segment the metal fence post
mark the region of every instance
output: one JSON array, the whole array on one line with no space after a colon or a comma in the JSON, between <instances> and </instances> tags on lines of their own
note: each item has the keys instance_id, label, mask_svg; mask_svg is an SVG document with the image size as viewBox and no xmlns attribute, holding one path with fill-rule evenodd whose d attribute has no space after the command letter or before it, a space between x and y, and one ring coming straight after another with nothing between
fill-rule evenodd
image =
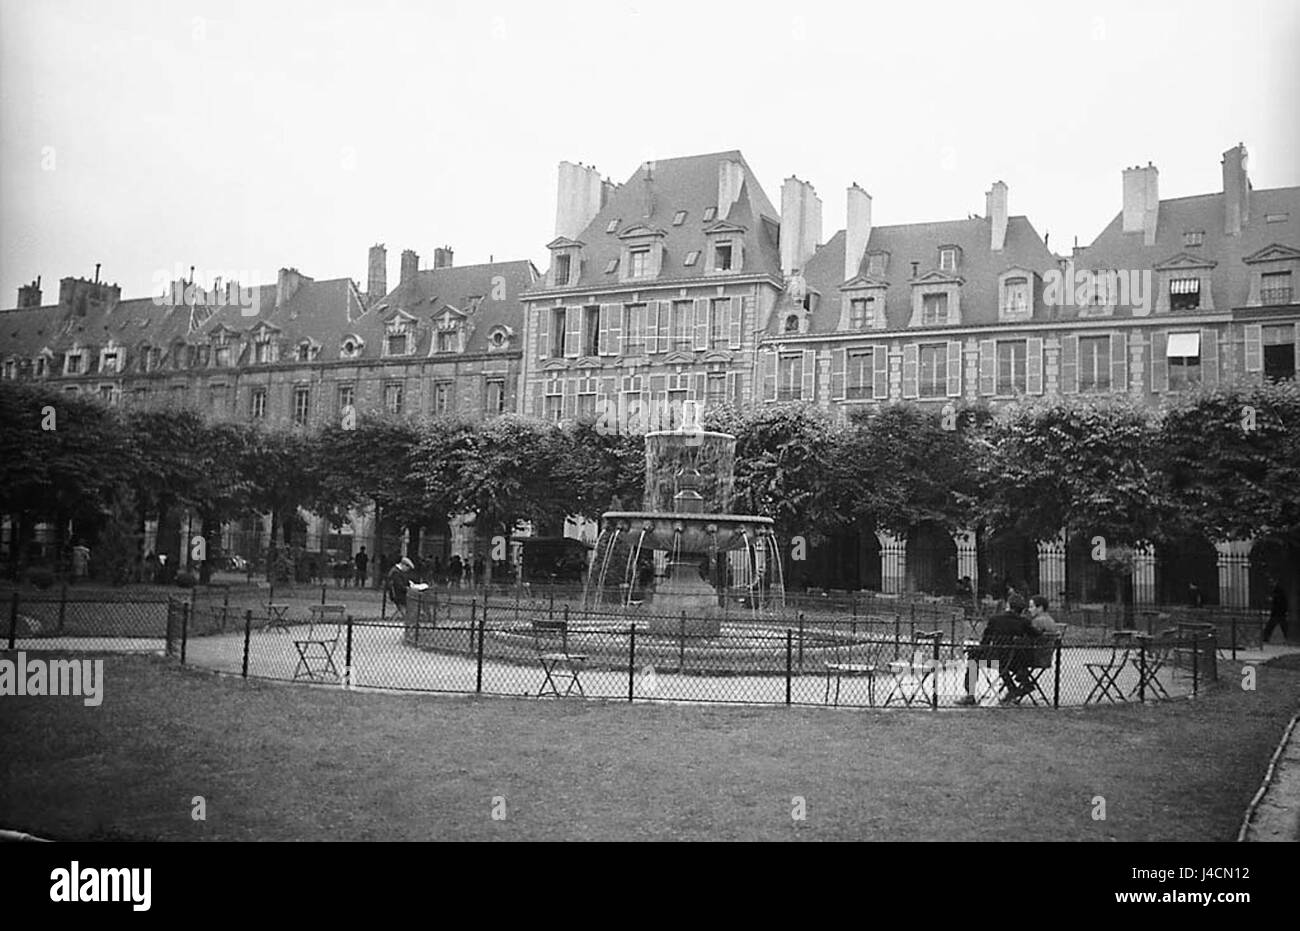
<instances>
[{"instance_id":1,"label":"metal fence post","mask_svg":"<svg viewBox=\"0 0 1300 931\"><path fill-rule=\"evenodd\" d=\"M804 612L800 611L797 616L798 632L798 666L802 672L804 662L805 617Z\"/></svg>"},{"instance_id":2,"label":"metal fence post","mask_svg":"<svg viewBox=\"0 0 1300 931\"><path fill-rule=\"evenodd\" d=\"M182 666L186 664L187 636L189 619L191 614L191 605L182 605L182 617L180 661Z\"/></svg>"},{"instance_id":3,"label":"metal fence post","mask_svg":"<svg viewBox=\"0 0 1300 931\"><path fill-rule=\"evenodd\" d=\"M325 584L322 584L321 589L321 603L323 606L326 602L326 594L327 588Z\"/></svg>"},{"instance_id":4,"label":"metal fence post","mask_svg":"<svg viewBox=\"0 0 1300 931\"><path fill-rule=\"evenodd\" d=\"M1192 657L1193 661L1192 665L1193 681L1193 697L1198 696L1199 676L1199 666L1200 662L1199 655L1199 639L1196 633L1192 631Z\"/></svg>"},{"instance_id":5,"label":"metal fence post","mask_svg":"<svg viewBox=\"0 0 1300 931\"><path fill-rule=\"evenodd\" d=\"M1054 709L1059 709L1061 674L1062 648L1062 643L1060 638L1058 638L1055 650L1055 665L1054 676L1053 705Z\"/></svg>"},{"instance_id":6,"label":"metal fence post","mask_svg":"<svg viewBox=\"0 0 1300 931\"><path fill-rule=\"evenodd\" d=\"M1231 618L1231 651L1232 659L1235 661L1237 657L1237 616L1233 615Z\"/></svg>"},{"instance_id":7,"label":"metal fence post","mask_svg":"<svg viewBox=\"0 0 1300 931\"><path fill-rule=\"evenodd\" d=\"M1139 641L1139 678L1138 689L1140 702L1145 702L1146 668L1146 654L1145 641Z\"/></svg>"},{"instance_id":8,"label":"metal fence post","mask_svg":"<svg viewBox=\"0 0 1300 931\"><path fill-rule=\"evenodd\" d=\"M196 581L196 584L190 588L190 599L189 606L190 614L194 615L197 604L197 596L198 586Z\"/></svg>"},{"instance_id":9,"label":"metal fence post","mask_svg":"<svg viewBox=\"0 0 1300 931\"><path fill-rule=\"evenodd\" d=\"M387 591L387 587L385 586L381 588L381 620L384 620L386 616Z\"/></svg>"},{"instance_id":10,"label":"metal fence post","mask_svg":"<svg viewBox=\"0 0 1300 931\"><path fill-rule=\"evenodd\" d=\"M11 600L11 605L9 629L8 634L8 649L11 651L15 649L17 620L19 611L19 605L20 595L16 590L12 595Z\"/></svg>"},{"instance_id":11,"label":"metal fence post","mask_svg":"<svg viewBox=\"0 0 1300 931\"><path fill-rule=\"evenodd\" d=\"M628 686L628 701L632 703L634 696L635 649L636 645L636 625L634 622L631 626L629 638L629 663Z\"/></svg>"},{"instance_id":12,"label":"metal fence post","mask_svg":"<svg viewBox=\"0 0 1300 931\"><path fill-rule=\"evenodd\" d=\"M68 586L65 582L62 586L59 608L57 632L62 633L64 629L66 612Z\"/></svg>"},{"instance_id":13,"label":"metal fence post","mask_svg":"<svg viewBox=\"0 0 1300 931\"><path fill-rule=\"evenodd\" d=\"M686 616L685 611L682 611L680 616L679 629L679 665L678 669L679 673L684 670L684 647L686 632Z\"/></svg>"},{"instance_id":14,"label":"metal fence post","mask_svg":"<svg viewBox=\"0 0 1300 931\"><path fill-rule=\"evenodd\" d=\"M251 631L252 611L250 609L245 611L245 626L242 665L242 676L245 680L248 676L250 639Z\"/></svg>"},{"instance_id":15,"label":"metal fence post","mask_svg":"<svg viewBox=\"0 0 1300 931\"><path fill-rule=\"evenodd\" d=\"M351 688L354 684L355 676L353 675L352 668L353 636L353 617L348 614L347 619L345 649L345 667L346 685Z\"/></svg>"},{"instance_id":16,"label":"metal fence post","mask_svg":"<svg viewBox=\"0 0 1300 931\"><path fill-rule=\"evenodd\" d=\"M894 659L897 660L899 655L901 635L901 614L896 612L894 616Z\"/></svg>"},{"instance_id":17,"label":"metal fence post","mask_svg":"<svg viewBox=\"0 0 1300 931\"><path fill-rule=\"evenodd\" d=\"M224 633L227 625L229 602L229 590L227 589L223 598L221 628L221 632Z\"/></svg>"},{"instance_id":18,"label":"metal fence post","mask_svg":"<svg viewBox=\"0 0 1300 931\"><path fill-rule=\"evenodd\" d=\"M565 604L563 611L562 644L562 649L566 654L568 651L569 613L569 606Z\"/></svg>"},{"instance_id":19,"label":"metal fence post","mask_svg":"<svg viewBox=\"0 0 1300 931\"><path fill-rule=\"evenodd\" d=\"M793 633L790 628L787 628L786 647L786 690L785 703L788 707L791 703L792 673L792 654L793 656L792 643Z\"/></svg>"},{"instance_id":20,"label":"metal fence post","mask_svg":"<svg viewBox=\"0 0 1300 931\"><path fill-rule=\"evenodd\" d=\"M481 695L482 691L484 647L484 640L486 620L486 609L479 621L479 627L477 653L476 694Z\"/></svg>"},{"instance_id":21,"label":"metal fence post","mask_svg":"<svg viewBox=\"0 0 1300 931\"><path fill-rule=\"evenodd\" d=\"M942 634L939 630L933 638L933 650L932 685L931 704L932 710L937 710L938 704L938 696L940 673L940 657Z\"/></svg>"}]
</instances>

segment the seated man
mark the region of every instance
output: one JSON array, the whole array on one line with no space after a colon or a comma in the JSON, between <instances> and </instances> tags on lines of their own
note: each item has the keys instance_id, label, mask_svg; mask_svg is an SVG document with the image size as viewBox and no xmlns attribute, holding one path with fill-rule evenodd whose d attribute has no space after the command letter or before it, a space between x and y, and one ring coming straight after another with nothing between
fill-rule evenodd
<instances>
[{"instance_id":1,"label":"seated man","mask_svg":"<svg viewBox=\"0 0 1300 931\"><path fill-rule=\"evenodd\" d=\"M1033 689L1028 670L1032 657L1032 648L1025 645L1025 641L1031 641L1039 636L1039 632L1024 614L1027 605L1025 599L1017 593L1008 598L1007 611L989 618L982 637L982 645L992 648L990 652L999 661L999 670L1005 692L1002 703L1018 701Z\"/></svg>"}]
</instances>

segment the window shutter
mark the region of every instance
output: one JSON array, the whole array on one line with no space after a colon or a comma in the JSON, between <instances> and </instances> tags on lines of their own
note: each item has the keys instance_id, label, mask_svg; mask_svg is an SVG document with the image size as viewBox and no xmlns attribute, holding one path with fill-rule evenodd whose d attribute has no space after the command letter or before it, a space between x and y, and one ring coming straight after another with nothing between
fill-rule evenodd
<instances>
[{"instance_id":1,"label":"window shutter","mask_svg":"<svg viewBox=\"0 0 1300 931\"><path fill-rule=\"evenodd\" d=\"M762 396L764 401L775 401L777 397L777 353L773 351L763 352L761 359L762 383Z\"/></svg>"},{"instance_id":2,"label":"window shutter","mask_svg":"<svg viewBox=\"0 0 1300 931\"><path fill-rule=\"evenodd\" d=\"M535 387L535 392L533 400L533 413L536 418L541 419L544 415L544 404L543 385L539 383Z\"/></svg>"},{"instance_id":3,"label":"window shutter","mask_svg":"<svg viewBox=\"0 0 1300 931\"><path fill-rule=\"evenodd\" d=\"M1127 393L1128 389L1127 338L1124 332L1113 332L1110 337L1111 363L1111 391L1117 393Z\"/></svg>"},{"instance_id":4,"label":"window shutter","mask_svg":"<svg viewBox=\"0 0 1300 931\"><path fill-rule=\"evenodd\" d=\"M1027 338L1027 359L1026 363L1027 377L1027 393L1040 396L1043 392L1043 338Z\"/></svg>"},{"instance_id":5,"label":"window shutter","mask_svg":"<svg viewBox=\"0 0 1300 931\"><path fill-rule=\"evenodd\" d=\"M947 397L961 397L962 345L961 341L949 341L947 345Z\"/></svg>"},{"instance_id":6,"label":"window shutter","mask_svg":"<svg viewBox=\"0 0 1300 931\"><path fill-rule=\"evenodd\" d=\"M575 358L580 355L581 345L581 320L580 307L565 307L565 356L569 358Z\"/></svg>"},{"instance_id":7,"label":"window shutter","mask_svg":"<svg viewBox=\"0 0 1300 931\"><path fill-rule=\"evenodd\" d=\"M712 308L712 312L716 314L720 314L720 318L717 322L717 332L723 335L724 338L729 336L731 325L731 318L732 300L723 300L716 303ZM712 345L711 338L709 348L717 348Z\"/></svg>"},{"instance_id":8,"label":"window shutter","mask_svg":"<svg viewBox=\"0 0 1300 931\"><path fill-rule=\"evenodd\" d=\"M610 355L611 351L609 331L609 304L602 304L599 309L598 322L598 350L600 355Z\"/></svg>"},{"instance_id":9,"label":"window shutter","mask_svg":"<svg viewBox=\"0 0 1300 931\"><path fill-rule=\"evenodd\" d=\"M563 383L563 406L564 418L571 419L576 416L577 392L578 385L575 379L565 379Z\"/></svg>"},{"instance_id":10,"label":"window shutter","mask_svg":"<svg viewBox=\"0 0 1300 931\"><path fill-rule=\"evenodd\" d=\"M1060 361L1060 389L1063 394L1078 394L1078 337L1074 335L1068 335L1062 338Z\"/></svg>"},{"instance_id":11,"label":"window shutter","mask_svg":"<svg viewBox=\"0 0 1300 931\"><path fill-rule=\"evenodd\" d=\"M995 340L981 340L979 348L979 394L983 396L993 396L996 392L996 374L997 370L996 345Z\"/></svg>"},{"instance_id":12,"label":"window shutter","mask_svg":"<svg viewBox=\"0 0 1300 931\"><path fill-rule=\"evenodd\" d=\"M742 402L740 396L741 377L739 372L730 372L726 374L726 399L736 407L740 407Z\"/></svg>"},{"instance_id":13,"label":"window shutter","mask_svg":"<svg viewBox=\"0 0 1300 931\"><path fill-rule=\"evenodd\" d=\"M742 349L743 333L743 322L745 314L745 308L748 298L734 297L731 300L731 312L729 338L729 349Z\"/></svg>"},{"instance_id":14,"label":"window shutter","mask_svg":"<svg viewBox=\"0 0 1300 931\"><path fill-rule=\"evenodd\" d=\"M904 346L902 368L902 393L904 398L917 398L919 393L919 344L912 343Z\"/></svg>"},{"instance_id":15,"label":"window shutter","mask_svg":"<svg viewBox=\"0 0 1300 931\"><path fill-rule=\"evenodd\" d=\"M608 355L621 356L623 351L622 342L622 323L623 305L615 303L615 304L602 305L607 308L608 324Z\"/></svg>"},{"instance_id":16,"label":"window shutter","mask_svg":"<svg viewBox=\"0 0 1300 931\"><path fill-rule=\"evenodd\" d=\"M878 346L873 349L873 399L888 399L889 393L889 370L888 349L883 346Z\"/></svg>"},{"instance_id":17,"label":"window shutter","mask_svg":"<svg viewBox=\"0 0 1300 931\"><path fill-rule=\"evenodd\" d=\"M1262 333L1262 324L1249 324L1244 327L1245 342L1244 359L1244 367L1246 372L1260 372L1263 368Z\"/></svg>"},{"instance_id":18,"label":"window shutter","mask_svg":"<svg viewBox=\"0 0 1300 931\"><path fill-rule=\"evenodd\" d=\"M802 381L800 398L805 401L815 401L817 350L803 350L802 361Z\"/></svg>"},{"instance_id":19,"label":"window shutter","mask_svg":"<svg viewBox=\"0 0 1300 931\"><path fill-rule=\"evenodd\" d=\"M1152 334L1151 351L1151 370L1152 374L1151 387L1153 392L1167 392L1169 388L1169 377L1167 351L1167 341L1168 335L1165 330Z\"/></svg>"},{"instance_id":20,"label":"window shutter","mask_svg":"<svg viewBox=\"0 0 1300 931\"><path fill-rule=\"evenodd\" d=\"M709 303L707 299L695 299L694 306L694 349L700 351L708 349L708 319Z\"/></svg>"},{"instance_id":21,"label":"window shutter","mask_svg":"<svg viewBox=\"0 0 1300 931\"><path fill-rule=\"evenodd\" d=\"M831 349L831 400L843 400L846 396L846 386L847 349L841 348Z\"/></svg>"},{"instance_id":22,"label":"window shutter","mask_svg":"<svg viewBox=\"0 0 1300 931\"><path fill-rule=\"evenodd\" d=\"M645 337L646 354L655 354L658 350L658 337L660 325L659 315L660 311L660 301L649 301L646 306Z\"/></svg>"},{"instance_id":23,"label":"window shutter","mask_svg":"<svg viewBox=\"0 0 1300 931\"><path fill-rule=\"evenodd\" d=\"M1201 372L1202 384L1211 388L1219 387L1219 369L1217 341L1217 331L1213 329L1201 329Z\"/></svg>"},{"instance_id":24,"label":"window shutter","mask_svg":"<svg viewBox=\"0 0 1300 931\"><path fill-rule=\"evenodd\" d=\"M668 352L670 348L671 330L671 310L672 306L670 301L658 301L658 352L663 353Z\"/></svg>"},{"instance_id":25,"label":"window shutter","mask_svg":"<svg viewBox=\"0 0 1300 931\"><path fill-rule=\"evenodd\" d=\"M550 347L549 326L552 308L548 307L542 307L537 310L537 359L542 360L549 358Z\"/></svg>"},{"instance_id":26,"label":"window shutter","mask_svg":"<svg viewBox=\"0 0 1300 931\"><path fill-rule=\"evenodd\" d=\"M694 396L696 400L703 402L706 396L707 385L706 382L706 376L703 372L694 375L692 379L694 383Z\"/></svg>"}]
</instances>

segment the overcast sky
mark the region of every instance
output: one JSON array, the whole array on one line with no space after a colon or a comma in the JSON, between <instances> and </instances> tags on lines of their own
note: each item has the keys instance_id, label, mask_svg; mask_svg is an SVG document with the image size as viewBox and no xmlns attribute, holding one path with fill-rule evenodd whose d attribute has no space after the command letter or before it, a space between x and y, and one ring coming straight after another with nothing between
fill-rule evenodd
<instances>
[{"instance_id":1,"label":"overcast sky","mask_svg":"<svg viewBox=\"0 0 1300 931\"><path fill-rule=\"evenodd\" d=\"M825 239L844 224L844 189L855 180L873 195L876 225L982 215L984 190L997 178L1009 183L1011 213L1027 215L1058 252L1093 238L1120 208L1120 169L1153 160L1163 198L1218 191L1221 152L1244 140L1255 188L1300 185L1300 3L1290 0L1178 0L1174 2L1013 2L767 3L647 2L539 3L340 0L227 2L179 0L0 0L0 306L14 306L17 286L42 274L46 303L56 300L58 277L94 274L95 263L130 296L145 296L159 275L198 265L201 278L243 271L266 283L286 264L319 279L351 276L364 284L367 247L385 241L392 284L402 248L414 248L429 266L435 245L452 244L457 264L527 257L543 267L554 226L556 163L583 160L622 182L645 160L740 148L773 202L790 173L812 182L824 200Z\"/></svg>"}]
</instances>

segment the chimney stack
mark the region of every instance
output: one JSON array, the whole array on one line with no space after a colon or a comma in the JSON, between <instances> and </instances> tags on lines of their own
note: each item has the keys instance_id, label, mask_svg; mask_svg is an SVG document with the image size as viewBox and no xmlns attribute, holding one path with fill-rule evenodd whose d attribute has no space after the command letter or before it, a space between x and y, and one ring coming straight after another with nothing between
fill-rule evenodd
<instances>
[{"instance_id":1,"label":"chimney stack","mask_svg":"<svg viewBox=\"0 0 1300 931\"><path fill-rule=\"evenodd\" d=\"M1223 187L1225 211L1225 234L1231 236L1239 235L1249 222L1251 184L1247 173L1247 152L1243 142L1223 153L1222 164Z\"/></svg>"},{"instance_id":2,"label":"chimney stack","mask_svg":"<svg viewBox=\"0 0 1300 931\"><path fill-rule=\"evenodd\" d=\"M555 236L576 239L604 206L606 195L610 189L602 181L600 174L593 168L561 160L558 167L557 206Z\"/></svg>"},{"instance_id":3,"label":"chimney stack","mask_svg":"<svg viewBox=\"0 0 1300 931\"><path fill-rule=\"evenodd\" d=\"M716 219L720 221L724 220L730 212L730 208L740 196L740 190L744 180L744 171L741 163L728 159L724 159L719 162L718 177L717 212Z\"/></svg>"},{"instance_id":4,"label":"chimney stack","mask_svg":"<svg viewBox=\"0 0 1300 931\"><path fill-rule=\"evenodd\" d=\"M387 293L386 282L386 273L387 263L386 248L383 243L373 245L368 251L367 302L373 303L377 301Z\"/></svg>"},{"instance_id":5,"label":"chimney stack","mask_svg":"<svg viewBox=\"0 0 1300 931\"><path fill-rule=\"evenodd\" d=\"M400 263L400 276L399 285L405 285L414 281L418 272L419 258L417 253L411 249L407 249L402 252Z\"/></svg>"},{"instance_id":6,"label":"chimney stack","mask_svg":"<svg viewBox=\"0 0 1300 931\"><path fill-rule=\"evenodd\" d=\"M1008 222L1008 186L1002 181L996 181L986 193L986 217L990 220L991 230L990 246L992 251L999 252L1004 248Z\"/></svg>"},{"instance_id":7,"label":"chimney stack","mask_svg":"<svg viewBox=\"0 0 1300 931\"><path fill-rule=\"evenodd\" d=\"M1147 167L1136 166L1123 170L1123 196L1122 231L1126 233L1144 232L1144 245L1154 245L1157 230L1159 205L1158 182L1158 169L1149 162Z\"/></svg>"},{"instance_id":8,"label":"chimney stack","mask_svg":"<svg viewBox=\"0 0 1300 931\"><path fill-rule=\"evenodd\" d=\"M27 285L18 287L18 299L17 308L37 307L41 306L42 291L41 288L41 277L39 276L31 283Z\"/></svg>"},{"instance_id":9,"label":"chimney stack","mask_svg":"<svg viewBox=\"0 0 1300 931\"><path fill-rule=\"evenodd\" d=\"M843 280L847 281L858 275L862 259L865 254L870 236L872 220L872 198L855 183L847 189L846 236Z\"/></svg>"},{"instance_id":10,"label":"chimney stack","mask_svg":"<svg viewBox=\"0 0 1300 931\"><path fill-rule=\"evenodd\" d=\"M313 280L303 275L295 268L280 268L278 275L275 308L280 308L290 301L303 282Z\"/></svg>"},{"instance_id":11,"label":"chimney stack","mask_svg":"<svg viewBox=\"0 0 1300 931\"><path fill-rule=\"evenodd\" d=\"M781 195L780 255L783 274L788 277L797 269L802 269L821 241L822 223L821 202L812 185L791 175L783 184Z\"/></svg>"},{"instance_id":12,"label":"chimney stack","mask_svg":"<svg viewBox=\"0 0 1300 931\"><path fill-rule=\"evenodd\" d=\"M449 246L435 248L434 257L434 269L453 267L453 249Z\"/></svg>"}]
</instances>

